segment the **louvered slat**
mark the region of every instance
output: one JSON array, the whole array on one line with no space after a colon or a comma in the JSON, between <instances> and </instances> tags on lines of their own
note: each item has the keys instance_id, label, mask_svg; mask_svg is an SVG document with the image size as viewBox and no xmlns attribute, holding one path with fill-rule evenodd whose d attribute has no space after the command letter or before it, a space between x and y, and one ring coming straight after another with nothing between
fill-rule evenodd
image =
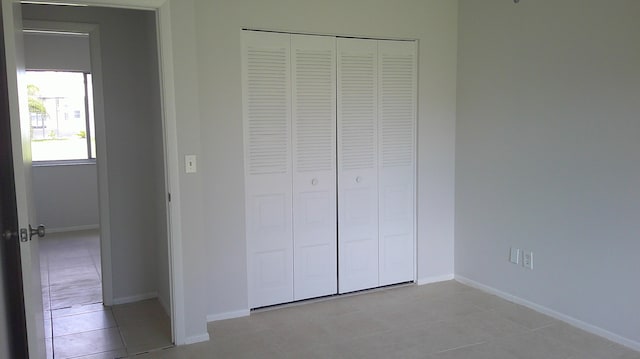
<instances>
[{"instance_id":1,"label":"louvered slat","mask_svg":"<svg viewBox=\"0 0 640 359\"><path fill-rule=\"evenodd\" d=\"M249 46L246 52L246 72L247 84L246 88L247 134L247 150L248 170L251 175L286 173L288 169L289 117L289 104L287 91L289 87L289 49L284 47L278 48L262 48L255 46Z\"/></svg>"},{"instance_id":2,"label":"louvered slat","mask_svg":"<svg viewBox=\"0 0 640 359\"><path fill-rule=\"evenodd\" d=\"M381 72L380 77L380 111L381 163L382 167L403 166L412 166L414 154L415 97L414 93L415 83L414 57L412 53L407 54L390 52L386 52L384 46L381 50L380 59Z\"/></svg>"},{"instance_id":3,"label":"louvered slat","mask_svg":"<svg viewBox=\"0 0 640 359\"><path fill-rule=\"evenodd\" d=\"M295 58L294 73L295 89L294 98L295 128L296 134L295 145L294 167L296 172L308 172L330 170L334 169L335 157L335 107L334 103L335 95L335 52L333 48L323 49L294 48L292 54ZM307 40L311 41L314 37L308 35Z\"/></svg>"},{"instance_id":4,"label":"louvered slat","mask_svg":"<svg viewBox=\"0 0 640 359\"><path fill-rule=\"evenodd\" d=\"M341 104L341 154L340 159L342 169L349 170L371 168L375 168L376 164L376 100L376 53L351 52L346 48L340 55L341 77L340 81L341 95L339 100Z\"/></svg>"}]
</instances>

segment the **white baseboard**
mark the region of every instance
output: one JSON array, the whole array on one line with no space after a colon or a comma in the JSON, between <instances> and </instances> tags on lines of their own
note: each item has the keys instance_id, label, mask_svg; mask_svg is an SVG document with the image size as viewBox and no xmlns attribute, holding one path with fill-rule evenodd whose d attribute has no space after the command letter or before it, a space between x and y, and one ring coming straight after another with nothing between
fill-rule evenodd
<instances>
[{"instance_id":1,"label":"white baseboard","mask_svg":"<svg viewBox=\"0 0 640 359\"><path fill-rule=\"evenodd\" d=\"M454 274L447 274L445 275L439 276L435 276L423 278L419 278L417 282L418 285L423 285L427 284L440 282L452 280L454 279Z\"/></svg>"},{"instance_id":2,"label":"white baseboard","mask_svg":"<svg viewBox=\"0 0 640 359\"><path fill-rule=\"evenodd\" d=\"M600 336L617 343L640 352L640 342L630 339L572 317L535 303L496 289L460 275L455 275L455 280L461 283L495 295L504 299L524 306L536 311L554 318L593 334Z\"/></svg>"},{"instance_id":3,"label":"white baseboard","mask_svg":"<svg viewBox=\"0 0 640 359\"><path fill-rule=\"evenodd\" d=\"M226 312L217 314L207 315L207 322L212 322L216 321L236 318L249 316L250 312L248 308L243 310L234 311L230 312Z\"/></svg>"},{"instance_id":4,"label":"white baseboard","mask_svg":"<svg viewBox=\"0 0 640 359\"><path fill-rule=\"evenodd\" d=\"M196 343L205 342L210 340L209 334L207 333L206 333L198 335L192 336L185 338L184 346L185 345L194 344Z\"/></svg>"},{"instance_id":5,"label":"white baseboard","mask_svg":"<svg viewBox=\"0 0 640 359\"><path fill-rule=\"evenodd\" d=\"M93 224L95 225L85 225L68 227L56 228L47 228L46 231L48 233L57 233L70 232L86 230L90 230L99 229L99 225L97 224Z\"/></svg>"},{"instance_id":6,"label":"white baseboard","mask_svg":"<svg viewBox=\"0 0 640 359\"><path fill-rule=\"evenodd\" d=\"M150 299L157 298L158 296L157 292L152 292L148 293L126 297L116 298L113 299L113 305L117 305L131 303Z\"/></svg>"}]
</instances>

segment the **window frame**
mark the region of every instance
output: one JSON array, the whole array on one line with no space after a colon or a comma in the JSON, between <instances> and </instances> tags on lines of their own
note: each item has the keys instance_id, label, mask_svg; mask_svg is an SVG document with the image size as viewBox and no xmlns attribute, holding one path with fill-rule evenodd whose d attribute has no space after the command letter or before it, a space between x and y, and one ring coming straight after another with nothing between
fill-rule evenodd
<instances>
[{"instance_id":1,"label":"window frame","mask_svg":"<svg viewBox=\"0 0 640 359\"><path fill-rule=\"evenodd\" d=\"M32 160L32 166L37 167L62 166L67 165L81 165L96 164L97 153L93 153L94 149L91 141L94 135L91 130L91 117L93 117L95 123L95 115L91 114L94 110L91 105L92 105L93 101L89 101L89 96L93 96L93 88L89 89L89 77L93 75L91 72L80 70L63 70L41 69L25 69L25 73L42 72L73 73L83 74L84 98L85 129L86 137L86 158L72 159L38 160ZM30 137L30 143L33 141ZM91 82L93 85L93 81L91 78Z\"/></svg>"}]
</instances>

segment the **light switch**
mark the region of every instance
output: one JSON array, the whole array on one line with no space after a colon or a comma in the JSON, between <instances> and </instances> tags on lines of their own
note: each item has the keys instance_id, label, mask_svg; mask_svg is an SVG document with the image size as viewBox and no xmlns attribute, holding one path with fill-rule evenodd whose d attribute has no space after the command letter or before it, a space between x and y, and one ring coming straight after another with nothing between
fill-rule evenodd
<instances>
[{"instance_id":1,"label":"light switch","mask_svg":"<svg viewBox=\"0 0 640 359\"><path fill-rule=\"evenodd\" d=\"M196 155L186 155L185 158L185 172L188 173L196 173L197 171Z\"/></svg>"},{"instance_id":2,"label":"light switch","mask_svg":"<svg viewBox=\"0 0 640 359\"><path fill-rule=\"evenodd\" d=\"M511 248L510 251L510 262L515 264L519 264L520 254L520 249L516 248Z\"/></svg>"}]
</instances>

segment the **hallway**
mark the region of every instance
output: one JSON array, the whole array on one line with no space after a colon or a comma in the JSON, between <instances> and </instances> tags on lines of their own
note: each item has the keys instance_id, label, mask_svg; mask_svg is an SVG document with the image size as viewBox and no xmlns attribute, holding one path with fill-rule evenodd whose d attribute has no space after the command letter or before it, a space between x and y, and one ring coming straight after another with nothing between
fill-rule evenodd
<instances>
[{"instance_id":1,"label":"hallway","mask_svg":"<svg viewBox=\"0 0 640 359\"><path fill-rule=\"evenodd\" d=\"M154 349L171 347L171 331L170 320L159 302L155 299L109 307L102 306L101 262L99 234L97 230L49 234L40 243L40 255L47 352L47 358L55 359L76 358L120 358Z\"/></svg>"}]
</instances>

